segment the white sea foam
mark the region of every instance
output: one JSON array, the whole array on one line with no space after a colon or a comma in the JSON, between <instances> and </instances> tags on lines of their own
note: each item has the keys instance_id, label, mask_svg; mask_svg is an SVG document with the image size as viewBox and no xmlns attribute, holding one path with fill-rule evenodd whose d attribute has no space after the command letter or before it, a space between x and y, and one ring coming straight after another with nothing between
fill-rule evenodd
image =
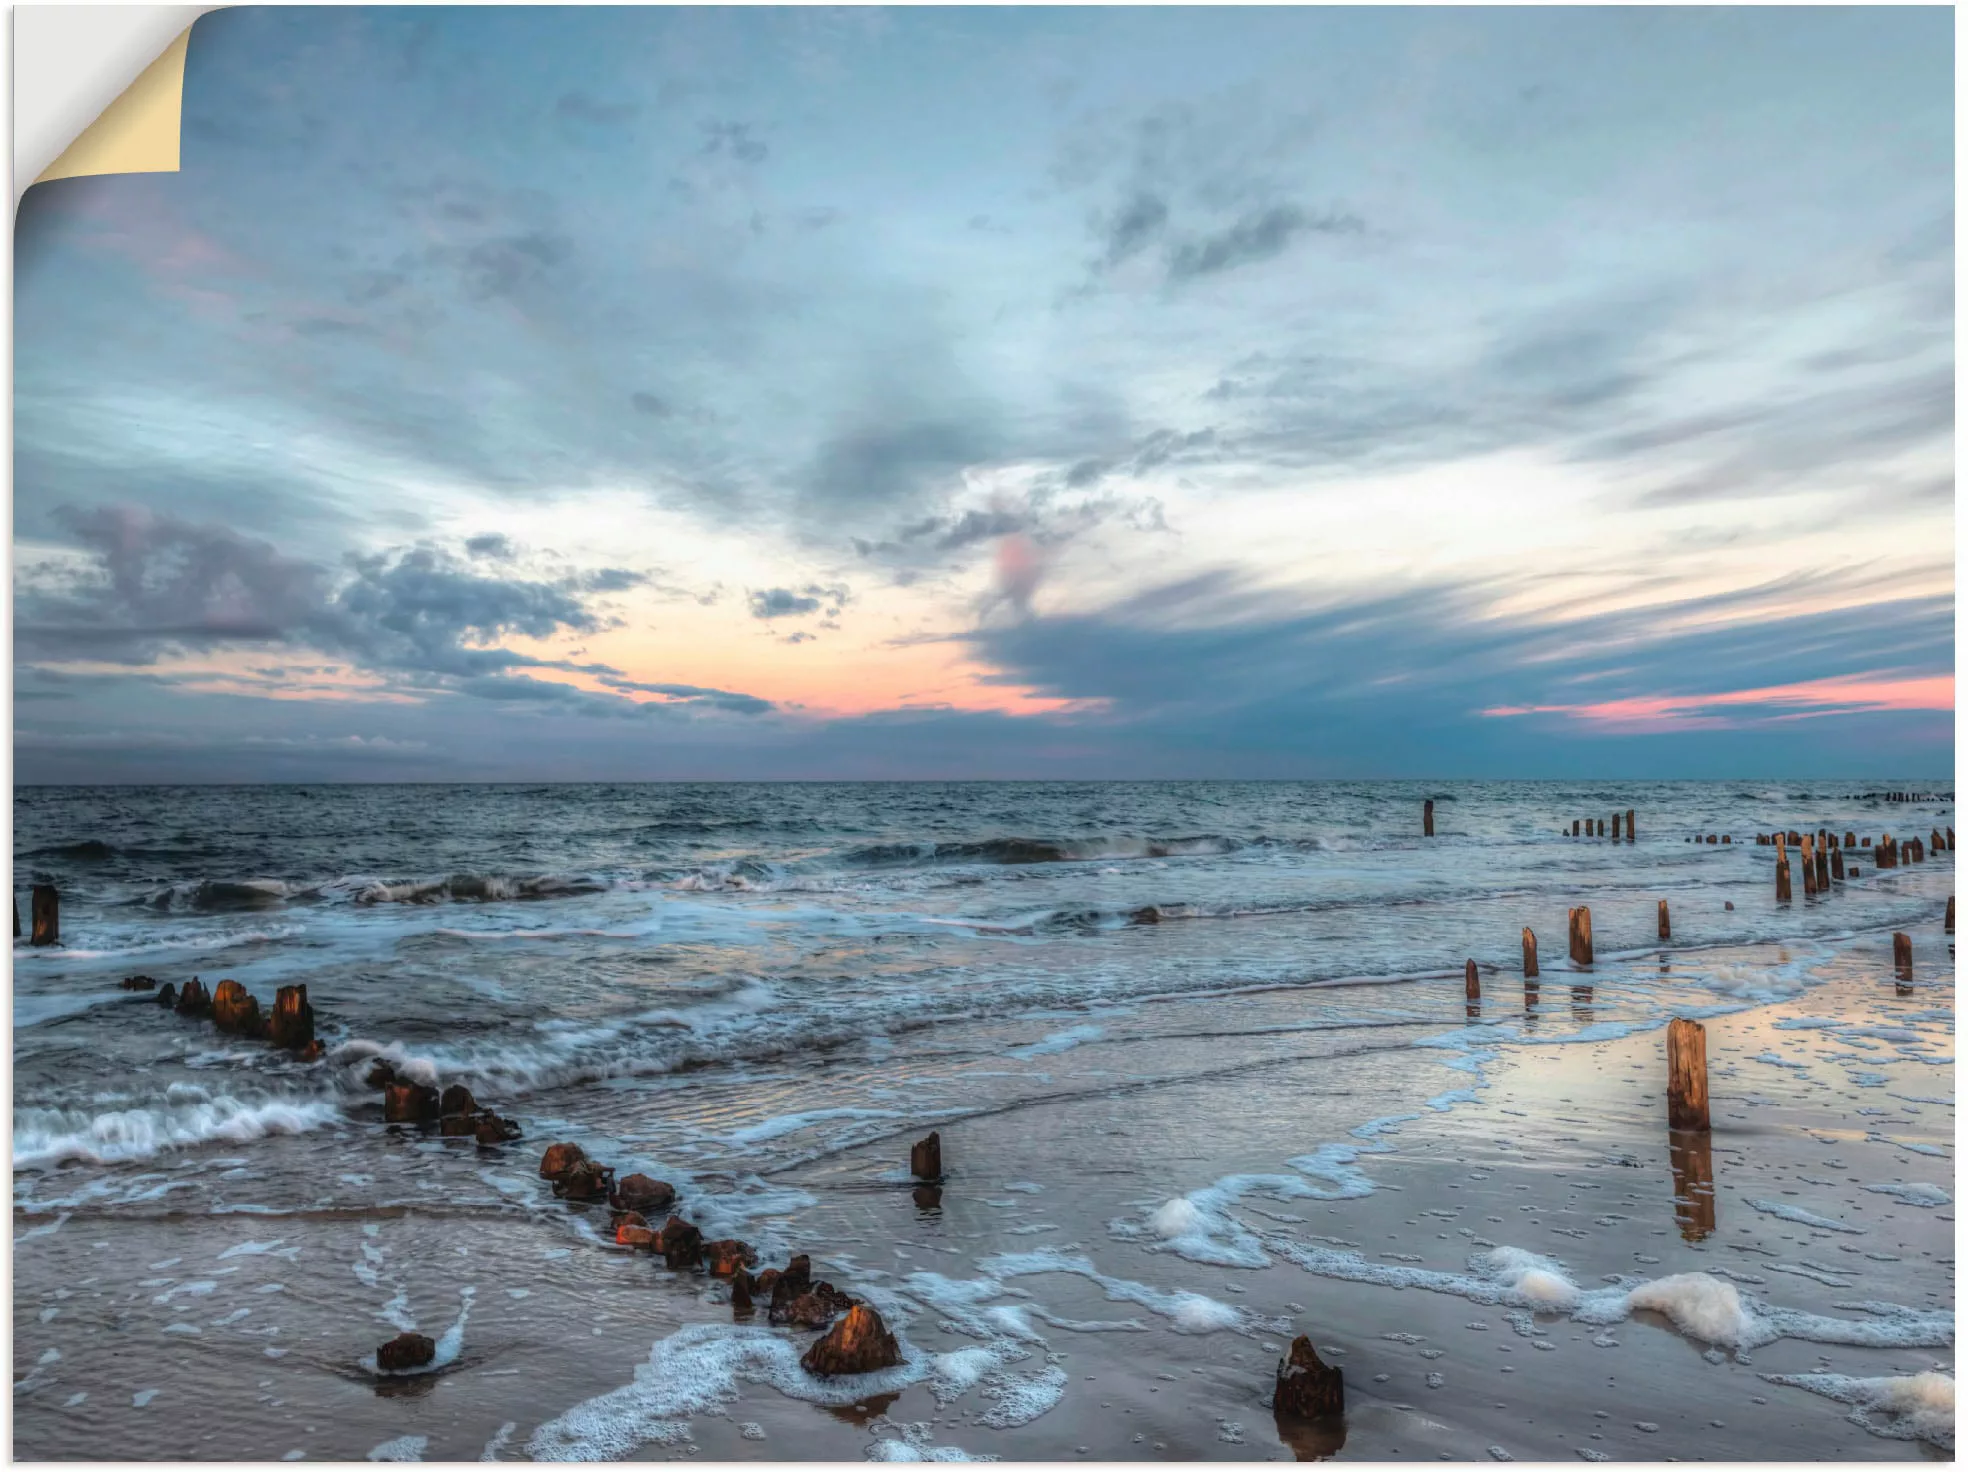
<instances>
[{"instance_id":1,"label":"white sea foam","mask_svg":"<svg viewBox=\"0 0 1968 1472\"><path fill-rule=\"evenodd\" d=\"M1006 1056L1023 1059L1065 1052L1105 1035L1105 1030L1102 1026L1087 1024L1052 1033L1038 1042L1006 1050Z\"/></svg>"},{"instance_id":2,"label":"white sea foam","mask_svg":"<svg viewBox=\"0 0 1968 1472\"><path fill-rule=\"evenodd\" d=\"M1857 1235L1863 1233L1863 1228L1827 1218L1802 1208L1783 1203L1758 1200L1747 1200L1746 1204L1758 1211L1801 1225L1818 1229Z\"/></svg>"},{"instance_id":3,"label":"white sea foam","mask_svg":"<svg viewBox=\"0 0 1968 1472\"><path fill-rule=\"evenodd\" d=\"M368 1451L366 1459L372 1462L416 1462L422 1460L430 1438L424 1436L406 1435L382 1443Z\"/></svg>"},{"instance_id":4,"label":"white sea foam","mask_svg":"<svg viewBox=\"0 0 1968 1472\"><path fill-rule=\"evenodd\" d=\"M1770 1383L1801 1388L1855 1407L1852 1419L1878 1435L1895 1439L1926 1441L1951 1452L1954 1448L1955 1382L1950 1374L1930 1370L1909 1376L1859 1378L1833 1374L1766 1374L1761 1377Z\"/></svg>"},{"instance_id":5,"label":"white sea foam","mask_svg":"<svg viewBox=\"0 0 1968 1472\"><path fill-rule=\"evenodd\" d=\"M652 1442L675 1442L687 1434L687 1417L721 1408L736 1398L740 1381L765 1384L790 1397L825 1406L847 1405L915 1383L930 1371L930 1359L903 1341L903 1363L888 1370L842 1378L812 1376L798 1364L803 1347L770 1328L744 1325L695 1324L656 1342L631 1384L581 1403L537 1428L527 1444L528 1454L538 1460L577 1461L617 1460Z\"/></svg>"},{"instance_id":6,"label":"white sea foam","mask_svg":"<svg viewBox=\"0 0 1968 1472\"><path fill-rule=\"evenodd\" d=\"M1702 1272L1669 1276L1644 1283L1628 1292L1627 1308L1661 1312L1685 1334L1712 1344L1741 1348L1759 1337L1760 1325L1743 1304L1735 1285Z\"/></svg>"},{"instance_id":7,"label":"white sea foam","mask_svg":"<svg viewBox=\"0 0 1968 1472\"><path fill-rule=\"evenodd\" d=\"M816 1123L839 1119L887 1119L901 1117L899 1111L891 1110L847 1107L817 1109L775 1117L731 1132L730 1138L738 1143L751 1144L772 1140L798 1131Z\"/></svg>"},{"instance_id":8,"label":"white sea foam","mask_svg":"<svg viewBox=\"0 0 1968 1472\"><path fill-rule=\"evenodd\" d=\"M1951 1195L1944 1189L1934 1184L1917 1182L1904 1184L1875 1184L1862 1187L1869 1192L1890 1195L1905 1204L1924 1207L1938 1207L1952 1204Z\"/></svg>"},{"instance_id":9,"label":"white sea foam","mask_svg":"<svg viewBox=\"0 0 1968 1472\"><path fill-rule=\"evenodd\" d=\"M212 1141L242 1142L271 1135L303 1133L341 1118L334 1102L319 1098L221 1094L144 1108L110 1110L93 1114L77 1109L23 1108L14 1115L14 1164L17 1169L55 1165L71 1159L106 1164L149 1158L161 1152L184 1149Z\"/></svg>"}]
</instances>

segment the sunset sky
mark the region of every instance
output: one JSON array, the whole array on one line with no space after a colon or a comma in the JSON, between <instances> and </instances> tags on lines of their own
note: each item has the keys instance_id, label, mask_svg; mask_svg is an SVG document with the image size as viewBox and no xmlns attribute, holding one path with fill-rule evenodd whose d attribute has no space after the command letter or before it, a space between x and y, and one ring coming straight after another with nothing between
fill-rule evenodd
<instances>
[{"instance_id":1,"label":"sunset sky","mask_svg":"<svg viewBox=\"0 0 1968 1472\"><path fill-rule=\"evenodd\" d=\"M186 62L182 173L55 181L29 190L16 226L15 749L20 782L822 777L1947 776L1953 771L1953 16L1947 9L237 10L201 19Z\"/></svg>"}]
</instances>

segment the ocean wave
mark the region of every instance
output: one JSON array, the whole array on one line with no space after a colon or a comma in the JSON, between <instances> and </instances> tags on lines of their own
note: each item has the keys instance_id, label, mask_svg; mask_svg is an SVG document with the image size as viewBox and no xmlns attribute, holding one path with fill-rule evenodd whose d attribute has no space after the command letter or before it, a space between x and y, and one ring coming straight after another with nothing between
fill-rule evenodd
<instances>
[{"instance_id":1,"label":"ocean wave","mask_svg":"<svg viewBox=\"0 0 1968 1472\"><path fill-rule=\"evenodd\" d=\"M610 880L583 874L515 874L464 872L408 879L392 879L366 875L347 875L317 883L297 883L269 878L238 880L199 879L176 882L143 896L135 903L163 911L225 912L271 908L298 902L359 905L473 903L564 898L604 892L618 886Z\"/></svg>"},{"instance_id":2,"label":"ocean wave","mask_svg":"<svg viewBox=\"0 0 1968 1472\"><path fill-rule=\"evenodd\" d=\"M144 1106L94 1111L70 1108L17 1108L14 1117L14 1168L52 1167L69 1161L109 1164L140 1160L214 1141L243 1142L271 1135L303 1133L341 1117L334 1101L317 1096L210 1093L194 1086L174 1085L163 1100Z\"/></svg>"},{"instance_id":3,"label":"ocean wave","mask_svg":"<svg viewBox=\"0 0 1968 1472\"><path fill-rule=\"evenodd\" d=\"M1213 833L1192 836L1163 838L1119 835L1058 839L1009 837L963 842L881 843L848 850L839 855L839 863L853 868L887 868L966 864L1016 866L1058 863L1220 855L1233 853L1248 845L1242 840Z\"/></svg>"},{"instance_id":4,"label":"ocean wave","mask_svg":"<svg viewBox=\"0 0 1968 1472\"><path fill-rule=\"evenodd\" d=\"M224 880L201 880L173 883L144 897L138 902L153 909L216 912L270 908L284 903L293 892L288 883L275 879Z\"/></svg>"}]
</instances>

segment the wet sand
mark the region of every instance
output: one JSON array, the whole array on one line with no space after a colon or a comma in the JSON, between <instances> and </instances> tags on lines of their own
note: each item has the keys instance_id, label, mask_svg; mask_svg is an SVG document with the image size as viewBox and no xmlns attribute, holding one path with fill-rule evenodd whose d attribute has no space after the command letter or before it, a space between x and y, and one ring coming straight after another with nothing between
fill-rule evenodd
<instances>
[{"instance_id":1,"label":"wet sand","mask_svg":"<svg viewBox=\"0 0 1968 1472\"><path fill-rule=\"evenodd\" d=\"M1921 984L1896 992L1882 934L1843 946L1801 996L1710 1020L1713 1233L1665 1127L1663 1033L1484 1051L1483 1027L1524 1025L1521 982L1489 976L1481 1016L1465 1031L1459 980L1424 983L1390 1005L1389 1044L1452 1036L1437 1068L1358 1039L1321 1053L1293 989L1214 999L1188 1019L1158 1013L1158 1036L1090 1038L1046 1061L1046 1087L989 1104L987 1067L973 1067L970 1108L942 1125L949 1181L936 1208L919 1207L899 1169L917 1124L818 1151L733 1191L759 1206L746 1235L812 1253L817 1273L878 1304L913 1353L892 1393L823 1386L787 1369L810 1332L732 1328L722 1286L599 1242L607 1213L562 1207L533 1173L544 1135L498 1153L371 1128L377 1178L400 1173L399 1211L174 1212L168 1170L154 1202L17 1217L15 1456L217 1458L546 1455L857 1460L871 1454L1058 1459L1917 1458L1949 1455L1932 1442L1876 1435L1834 1400L1764 1375L1904 1376L1952 1364L1952 1346L1859 1347L1785 1337L1736 1356L1644 1310L1611 1325L1363 1278L1405 1269L1467 1283L1469 1259L1501 1246L1547 1255L1584 1291L1620 1275L1722 1274L1750 1299L1847 1322L1885 1321L1868 1303L1952 1316L1954 1209L1864 1188L1931 1184L1952 1198L1952 974L1938 923L1915 934ZM1259 1267L1192 1261L1197 1241L1157 1231L1170 1203L1241 1172L1271 1176L1306 1153L1327 1200L1244 1191L1200 1240L1258 1253ZM1299 1331L1346 1371L1344 1428L1280 1428L1268 1406L1276 1360ZM462 1319L459 1357L439 1374L379 1383L357 1361L402 1326L439 1336ZM254 1142L235 1167L244 1201L267 1173L300 1178L347 1143L308 1135ZM1576 1036L1618 1005L1547 974L1526 1035ZM844 1092L879 1087L880 1058L851 1052L824 1060ZM667 1081L666 1113L717 1107L714 1095ZM1332 1122L1405 1116L1380 1130L1349 1134ZM1771 946L1740 957L1751 969L1787 959ZM611 1084L627 1106L654 1083ZM1750 1203L1809 1212L1809 1225Z\"/></svg>"}]
</instances>

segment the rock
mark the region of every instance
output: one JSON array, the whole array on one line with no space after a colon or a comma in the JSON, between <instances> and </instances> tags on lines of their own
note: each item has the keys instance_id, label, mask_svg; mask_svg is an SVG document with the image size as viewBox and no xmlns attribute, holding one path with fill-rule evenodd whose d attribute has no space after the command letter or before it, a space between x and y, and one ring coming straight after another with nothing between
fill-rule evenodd
<instances>
[{"instance_id":1,"label":"rock","mask_svg":"<svg viewBox=\"0 0 1968 1472\"><path fill-rule=\"evenodd\" d=\"M738 1239L718 1239L704 1244L703 1253L708 1271L712 1277L728 1278L757 1262L757 1255L749 1245Z\"/></svg>"},{"instance_id":2,"label":"rock","mask_svg":"<svg viewBox=\"0 0 1968 1472\"><path fill-rule=\"evenodd\" d=\"M395 1082L384 1089L384 1118L387 1123L419 1123L438 1119L438 1091L430 1086L406 1082Z\"/></svg>"},{"instance_id":3,"label":"rock","mask_svg":"<svg viewBox=\"0 0 1968 1472\"><path fill-rule=\"evenodd\" d=\"M843 1312L854 1307L853 1300L829 1283L824 1281L814 1284L804 1293L783 1302L776 1295L769 1311L769 1322L807 1329L824 1328Z\"/></svg>"},{"instance_id":4,"label":"rock","mask_svg":"<svg viewBox=\"0 0 1968 1472\"><path fill-rule=\"evenodd\" d=\"M443 1089L439 1106L441 1115L449 1116L477 1114L479 1107L468 1088L460 1084L453 1084Z\"/></svg>"},{"instance_id":5,"label":"rock","mask_svg":"<svg viewBox=\"0 0 1968 1472\"><path fill-rule=\"evenodd\" d=\"M557 1180L587 1159L583 1148L571 1143L558 1143L548 1147L543 1156L538 1174L545 1179Z\"/></svg>"},{"instance_id":6,"label":"rock","mask_svg":"<svg viewBox=\"0 0 1968 1472\"><path fill-rule=\"evenodd\" d=\"M576 1163L554 1181L554 1194L558 1198L582 1204L606 1201L613 1187L613 1169L584 1158Z\"/></svg>"},{"instance_id":7,"label":"rock","mask_svg":"<svg viewBox=\"0 0 1968 1472\"><path fill-rule=\"evenodd\" d=\"M434 1341L428 1336L407 1332L378 1347L376 1357L378 1368L383 1371L396 1372L417 1368L430 1363L435 1356L436 1348Z\"/></svg>"},{"instance_id":8,"label":"rock","mask_svg":"<svg viewBox=\"0 0 1968 1472\"><path fill-rule=\"evenodd\" d=\"M675 1189L668 1183L660 1181L641 1173L634 1173L620 1181L611 1202L619 1209L636 1211L651 1216L668 1211L676 1198Z\"/></svg>"},{"instance_id":9,"label":"rock","mask_svg":"<svg viewBox=\"0 0 1968 1472\"><path fill-rule=\"evenodd\" d=\"M155 1002L161 1006L175 1009L177 1001L177 990L174 984L168 984L163 985L154 998Z\"/></svg>"},{"instance_id":10,"label":"rock","mask_svg":"<svg viewBox=\"0 0 1968 1472\"><path fill-rule=\"evenodd\" d=\"M495 1146L517 1141L523 1136L520 1127L512 1118L499 1116L491 1110L482 1111L475 1117L473 1133L477 1143L482 1146Z\"/></svg>"},{"instance_id":11,"label":"rock","mask_svg":"<svg viewBox=\"0 0 1968 1472\"><path fill-rule=\"evenodd\" d=\"M781 1269L767 1269L751 1278L752 1291L758 1296L765 1298L769 1301L776 1288L777 1282L781 1275Z\"/></svg>"},{"instance_id":12,"label":"rock","mask_svg":"<svg viewBox=\"0 0 1968 1472\"><path fill-rule=\"evenodd\" d=\"M145 975L135 975L123 979L119 984L121 989L136 991L150 991L156 989L159 984L156 979Z\"/></svg>"},{"instance_id":13,"label":"rock","mask_svg":"<svg viewBox=\"0 0 1968 1472\"><path fill-rule=\"evenodd\" d=\"M644 1226L648 1225L647 1219L641 1212L632 1211L617 1211L611 1218L611 1230L619 1230L623 1225Z\"/></svg>"},{"instance_id":14,"label":"rock","mask_svg":"<svg viewBox=\"0 0 1968 1472\"><path fill-rule=\"evenodd\" d=\"M393 1066L387 1059L375 1058L372 1063L364 1079L365 1087L376 1090L381 1090L397 1080L397 1076Z\"/></svg>"},{"instance_id":15,"label":"rock","mask_svg":"<svg viewBox=\"0 0 1968 1472\"><path fill-rule=\"evenodd\" d=\"M449 1138L453 1137L474 1138L480 1121L475 1115L441 1115L439 1123L441 1136Z\"/></svg>"},{"instance_id":16,"label":"rock","mask_svg":"<svg viewBox=\"0 0 1968 1472\"><path fill-rule=\"evenodd\" d=\"M805 1292L811 1283L811 1267L809 1255L800 1254L791 1258L786 1268L780 1271L778 1281L789 1285L789 1291L795 1295Z\"/></svg>"},{"instance_id":17,"label":"rock","mask_svg":"<svg viewBox=\"0 0 1968 1472\"><path fill-rule=\"evenodd\" d=\"M236 980L227 979L220 982L211 1000L212 1017L216 1026L223 1032L242 1035L254 1035L260 1031L260 1015L258 1001Z\"/></svg>"},{"instance_id":18,"label":"rock","mask_svg":"<svg viewBox=\"0 0 1968 1472\"><path fill-rule=\"evenodd\" d=\"M179 990L176 1001L176 1010L181 1016L200 1017L210 1014L211 1009L211 998L199 978L195 977Z\"/></svg>"},{"instance_id":19,"label":"rock","mask_svg":"<svg viewBox=\"0 0 1968 1472\"><path fill-rule=\"evenodd\" d=\"M1159 908L1151 905L1142 907L1130 913L1129 919L1131 924L1139 926L1158 924L1161 918Z\"/></svg>"},{"instance_id":20,"label":"rock","mask_svg":"<svg viewBox=\"0 0 1968 1472\"><path fill-rule=\"evenodd\" d=\"M749 1316L754 1312L753 1281L749 1272L741 1266L731 1277L731 1304L735 1317Z\"/></svg>"},{"instance_id":21,"label":"rock","mask_svg":"<svg viewBox=\"0 0 1968 1472\"><path fill-rule=\"evenodd\" d=\"M639 1222L635 1223L624 1222L615 1228L615 1241L619 1245L648 1250L657 1250L659 1232Z\"/></svg>"},{"instance_id":22,"label":"rock","mask_svg":"<svg viewBox=\"0 0 1968 1472\"><path fill-rule=\"evenodd\" d=\"M309 1042L305 1048L301 1050L297 1056L300 1062L309 1064L317 1062L323 1057L325 1051L321 1042L317 1039Z\"/></svg>"},{"instance_id":23,"label":"rock","mask_svg":"<svg viewBox=\"0 0 1968 1472\"><path fill-rule=\"evenodd\" d=\"M801 1365L815 1375L847 1375L868 1373L900 1364L901 1356L897 1342L874 1309L855 1304L830 1332L814 1343L802 1357Z\"/></svg>"},{"instance_id":24,"label":"rock","mask_svg":"<svg viewBox=\"0 0 1968 1472\"><path fill-rule=\"evenodd\" d=\"M921 1181L939 1182L943 1175L940 1148L940 1132L933 1132L912 1147L910 1161L911 1174Z\"/></svg>"},{"instance_id":25,"label":"rock","mask_svg":"<svg viewBox=\"0 0 1968 1472\"><path fill-rule=\"evenodd\" d=\"M307 987L303 984L278 987L268 1027L268 1038L274 1045L297 1051L305 1048L314 1038L315 1017L307 999Z\"/></svg>"},{"instance_id":26,"label":"rock","mask_svg":"<svg viewBox=\"0 0 1968 1472\"><path fill-rule=\"evenodd\" d=\"M1308 1420L1340 1415L1344 1410L1343 1378L1340 1368L1325 1365L1319 1358L1308 1336L1300 1335L1294 1340L1288 1356L1278 1366L1273 1407L1281 1414Z\"/></svg>"},{"instance_id":27,"label":"rock","mask_svg":"<svg viewBox=\"0 0 1968 1472\"><path fill-rule=\"evenodd\" d=\"M666 1222L659 1235L656 1248L664 1254L667 1266L677 1269L696 1265L701 1257L703 1239L699 1228L673 1215Z\"/></svg>"}]
</instances>

